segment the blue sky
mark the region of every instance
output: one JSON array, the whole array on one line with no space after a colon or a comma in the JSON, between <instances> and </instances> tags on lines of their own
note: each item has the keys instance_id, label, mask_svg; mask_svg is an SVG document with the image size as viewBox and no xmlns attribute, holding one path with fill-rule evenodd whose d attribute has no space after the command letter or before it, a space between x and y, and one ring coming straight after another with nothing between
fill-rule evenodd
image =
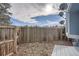
<instances>
[{"instance_id":1,"label":"blue sky","mask_svg":"<svg viewBox=\"0 0 79 59\"><path fill-rule=\"evenodd\" d=\"M27 24L14 18L11 18L10 20L12 24L10 25L21 26L25 26Z\"/></svg>"},{"instance_id":2,"label":"blue sky","mask_svg":"<svg viewBox=\"0 0 79 59\"><path fill-rule=\"evenodd\" d=\"M60 20L60 16L54 14L54 16L52 13L51 15L43 16L39 16L33 17L30 19L34 19L39 22L45 24L43 23L47 23L47 21L56 22L58 22Z\"/></svg>"},{"instance_id":3,"label":"blue sky","mask_svg":"<svg viewBox=\"0 0 79 59\"><path fill-rule=\"evenodd\" d=\"M56 24L54 23L58 24L57 21L58 23L61 19L61 17L56 14L52 15L54 14L51 14L46 16L41 16L31 17L31 19L33 19L37 22L32 23L20 21L20 20L13 18L11 18L12 25L19 26L23 26L27 25L31 26L35 25L42 26L51 25L52 26L54 25L50 23L52 23Z\"/></svg>"}]
</instances>

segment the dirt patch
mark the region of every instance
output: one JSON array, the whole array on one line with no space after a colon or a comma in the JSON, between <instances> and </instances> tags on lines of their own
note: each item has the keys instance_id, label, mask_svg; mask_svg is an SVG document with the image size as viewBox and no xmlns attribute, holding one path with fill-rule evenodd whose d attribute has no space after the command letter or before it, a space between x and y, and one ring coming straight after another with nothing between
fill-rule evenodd
<instances>
[{"instance_id":1,"label":"dirt patch","mask_svg":"<svg viewBox=\"0 0 79 59\"><path fill-rule=\"evenodd\" d=\"M53 45L50 43L46 44L48 43L41 43L35 42L37 43L27 43L20 45L19 46L18 51L18 55L23 56L48 56L52 54L51 50L52 52L53 50Z\"/></svg>"},{"instance_id":2,"label":"dirt patch","mask_svg":"<svg viewBox=\"0 0 79 59\"><path fill-rule=\"evenodd\" d=\"M37 42L33 43L25 43L18 46L18 54L16 55L21 56L51 56L54 46L55 45L71 45L70 42L62 41L55 41L52 43L41 43Z\"/></svg>"}]
</instances>

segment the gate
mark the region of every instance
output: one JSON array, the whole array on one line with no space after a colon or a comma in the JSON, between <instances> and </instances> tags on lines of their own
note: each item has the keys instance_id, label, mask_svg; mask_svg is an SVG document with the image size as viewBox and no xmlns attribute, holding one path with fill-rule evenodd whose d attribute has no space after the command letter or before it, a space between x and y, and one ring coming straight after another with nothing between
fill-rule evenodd
<instances>
[{"instance_id":1,"label":"gate","mask_svg":"<svg viewBox=\"0 0 79 59\"><path fill-rule=\"evenodd\" d=\"M17 36L16 28L12 26L0 26L0 56L8 56L13 55L17 53L17 37L16 34Z\"/></svg>"}]
</instances>

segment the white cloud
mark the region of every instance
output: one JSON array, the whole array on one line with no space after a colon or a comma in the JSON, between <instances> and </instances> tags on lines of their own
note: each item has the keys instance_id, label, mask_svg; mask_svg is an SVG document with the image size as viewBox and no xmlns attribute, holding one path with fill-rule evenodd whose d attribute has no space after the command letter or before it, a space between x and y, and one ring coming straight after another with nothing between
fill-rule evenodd
<instances>
[{"instance_id":1,"label":"white cloud","mask_svg":"<svg viewBox=\"0 0 79 59\"><path fill-rule=\"evenodd\" d=\"M54 22L47 20L47 23L43 25L46 26L51 26L60 25L59 22Z\"/></svg>"},{"instance_id":2,"label":"white cloud","mask_svg":"<svg viewBox=\"0 0 79 59\"><path fill-rule=\"evenodd\" d=\"M49 14L57 14L59 12L58 9L53 8L53 5L55 4L46 4L46 5L43 11L44 13L44 14L48 15Z\"/></svg>"},{"instance_id":3,"label":"white cloud","mask_svg":"<svg viewBox=\"0 0 79 59\"><path fill-rule=\"evenodd\" d=\"M25 20L24 22L32 23L36 23L39 22L34 19L27 19L29 20Z\"/></svg>"},{"instance_id":4,"label":"white cloud","mask_svg":"<svg viewBox=\"0 0 79 59\"><path fill-rule=\"evenodd\" d=\"M58 10L54 8L53 7L54 4L50 4L49 2L49 4L43 3L15 3L10 5L12 5L12 7L10 11L14 14L12 16L19 20L24 21L24 22L28 20L28 22L32 22L33 20L33 22L37 22L32 19L29 18L42 15L54 14L58 12ZM30 19L30 20L29 21L29 19ZM32 20L32 21L31 21L31 20Z\"/></svg>"}]
</instances>

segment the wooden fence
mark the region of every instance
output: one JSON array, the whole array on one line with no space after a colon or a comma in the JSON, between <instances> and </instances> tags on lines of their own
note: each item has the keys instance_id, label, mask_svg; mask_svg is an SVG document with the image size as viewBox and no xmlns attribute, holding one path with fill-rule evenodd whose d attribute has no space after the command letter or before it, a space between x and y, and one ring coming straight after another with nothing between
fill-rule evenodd
<instances>
[{"instance_id":1,"label":"wooden fence","mask_svg":"<svg viewBox=\"0 0 79 59\"><path fill-rule=\"evenodd\" d=\"M16 38L17 32L15 31L17 31L15 27L11 26L0 26L0 56L13 55L17 53L17 36Z\"/></svg>"},{"instance_id":2,"label":"wooden fence","mask_svg":"<svg viewBox=\"0 0 79 59\"><path fill-rule=\"evenodd\" d=\"M63 39L61 34L63 34L61 32L62 28L54 27L22 27L22 29L21 27L19 31L18 44L22 43L31 42L53 42L53 40L62 40Z\"/></svg>"}]
</instances>

